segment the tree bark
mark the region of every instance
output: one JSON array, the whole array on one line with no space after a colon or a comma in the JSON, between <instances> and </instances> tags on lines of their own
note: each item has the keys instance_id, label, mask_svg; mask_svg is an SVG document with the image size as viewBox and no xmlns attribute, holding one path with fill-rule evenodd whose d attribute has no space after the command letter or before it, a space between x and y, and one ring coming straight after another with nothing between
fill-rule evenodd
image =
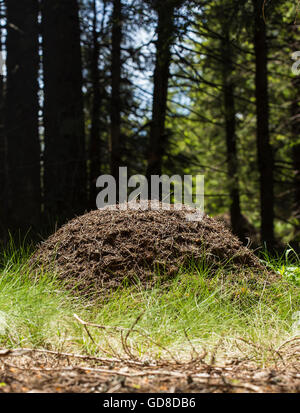
<instances>
[{"instance_id":1,"label":"tree bark","mask_svg":"<svg viewBox=\"0 0 300 413\"><path fill-rule=\"evenodd\" d=\"M174 13L175 7L174 2L156 2L156 10L158 17L157 33L156 52L156 59L154 75L154 86L152 110L152 120L150 130L150 136L148 160L147 171L147 175L150 191L150 181L151 175L161 175L162 171L162 160L165 153L167 142L167 138L165 126L167 107L168 83L170 74L171 54L171 47L174 35Z\"/></svg>"},{"instance_id":2,"label":"tree bark","mask_svg":"<svg viewBox=\"0 0 300 413\"><path fill-rule=\"evenodd\" d=\"M80 32L78 10L78 4L76 0L43 0L42 6L43 51L44 73L44 122L45 130L44 175L45 211L51 219L67 219L84 211L87 206L87 196L85 141L83 107L82 84L82 69L80 43Z\"/></svg>"},{"instance_id":3,"label":"tree bark","mask_svg":"<svg viewBox=\"0 0 300 413\"><path fill-rule=\"evenodd\" d=\"M292 146L292 153L294 173L294 196L295 206L294 208L297 221L295 232L299 237L300 231L300 145L299 143ZM298 134L298 138L300 135L300 129L299 125L300 121L300 102L298 94L297 103L297 116L295 111L293 116L296 116L298 117L293 119L298 119L298 124L293 126L293 131ZM300 94L299 79L297 85L295 85Z\"/></svg>"},{"instance_id":4,"label":"tree bark","mask_svg":"<svg viewBox=\"0 0 300 413\"><path fill-rule=\"evenodd\" d=\"M223 91L224 109L225 123L226 139L227 157L228 173L230 197L230 208L231 226L234 234L235 234L244 242L245 235L242 228L242 217L240 203L239 181L238 174L238 161L236 135L236 120L235 105L234 92L232 51L228 27L227 25L223 27L223 38L221 43L222 51L223 68L222 72L223 78Z\"/></svg>"},{"instance_id":5,"label":"tree bark","mask_svg":"<svg viewBox=\"0 0 300 413\"><path fill-rule=\"evenodd\" d=\"M89 193L90 199L89 203L91 208L94 209L96 205L96 198L97 194L96 187L96 182L101 170L101 147L100 124L101 97L99 77L99 55L100 51L99 38L99 33L97 29L97 7L96 0L93 0L93 46L91 60L91 70L92 92L91 122L90 143L89 148L90 170L90 188Z\"/></svg>"},{"instance_id":6,"label":"tree bark","mask_svg":"<svg viewBox=\"0 0 300 413\"><path fill-rule=\"evenodd\" d=\"M254 38L255 60L256 65L255 86L257 125L257 146L258 166L260 178L260 193L261 215L261 241L266 243L266 245L272 247L274 244L274 200L273 167L274 165L272 148L270 143L269 128L269 112L268 89L267 52L266 27L262 13L264 0L253 0L254 12Z\"/></svg>"},{"instance_id":7,"label":"tree bark","mask_svg":"<svg viewBox=\"0 0 300 413\"><path fill-rule=\"evenodd\" d=\"M121 165L121 92L121 53L122 31L122 22L123 18L122 13L122 4L121 0L113 0L112 29L112 40L111 73L111 106L110 115L111 125L110 148L110 165L111 175L115 177L115 178L118 183L119 169Z\"/></svg>"},{"instance_id":8,"label":"tree bark","mask_svg":"<svg viewBox=\"0 0 300 413\"><path fill-rule=\"evenodd\" d=\"M5 211L4 209L5 193L4 195L5 172L5 145L4 124L4 97L5 99L4 92L5 82L3 72L3 57L2 50L3 52L2 35L2 28L0 28L0 213L1 221ZM0 11L1 15L3 14L2 5L1 3L0 7Z\"/></svg>"},{"instance_id":9,"label":"tree bark","mask_svg":"<svg viewBox=\"0 0 300 413\"><path fill-rule=\"evenodd\" d=\"M292 157L294 172L294 206L295 216L297 220L295 227L295 235L298 240L298 246L299 248L300 226L300 76L294 76L292 80L292 88L294 96L291 107L291 124L292 136L294 140L292 148ZM292 50L294 51L299 50L299 29L297 25L293 25L291 29L292 33Z\"/></svg>"},{"instance_id":10,"label":"tree bark","mask_svg":"<svg viewBox=\"0 0 300 413\"><path fill-rule=\"evenodd\" d=\"M5 199L6 219L5 223L9 229L27 231L30 226L35 227L39 224L41 205L40 170L40 145L38 127L38 77L39 55L38 32L38 15L39 9L37 0L6 0L7 12L7 37L6 41L7 57L7 90L5 106L5 136L6 178Z\"/></svg>"}]
</instances>

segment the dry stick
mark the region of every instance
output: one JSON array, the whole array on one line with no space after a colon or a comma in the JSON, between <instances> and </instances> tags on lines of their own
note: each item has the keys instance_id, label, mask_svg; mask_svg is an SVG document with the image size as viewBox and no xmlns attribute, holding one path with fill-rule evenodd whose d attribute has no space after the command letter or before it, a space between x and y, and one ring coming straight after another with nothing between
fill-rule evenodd
<instances>
[{"instance_id":1,"label":"dry stick","mask_svg":"<svg viewBox=\"0 0 300 413\"><path fill-rule=\"evenodd\" d=\"M0 350L0 358L5 357L11 356L16 357L21 356L26 353L39 353L52 354L52 355L68 357L81 359L85 360L89 360L112 363L113 362L123 363L124 362L137 366L146 367L157 367L157 364L149 364L149 362L144 362L136 361L129 359L109 358L78 354L73 353L59 352L52 350L41 349L23 348L19 348L15 349L4 349ZM197 373L194 377L202 377L202 375L208 373ZM225 370L229 370L226 367Z\"/></svg>"},{"instance_id":2,"label":"dry stick","mask_svg":"<svg viewBox=\"0 0 300 413\"><path fill-rule=\"evenodd\" d=\"M281 353L277 350L273 348L274 349L270 348L269 347L269 351L272 352L276 353L278 355L282 362L285 367L286 365L286 363ZM278 359L277 361L276 359L273 355L273 359L275 363L276 369L277 367L277 363Z\"/></svg>"},{"instance_id":3,"label":"dry stick","mask_svg":"<svg viewBox=\"0 0 300 413\"><path fill-rule=\"evenodd\" d=\"M128 340L129 336L134 329L134 328L138 323L142 317L144 315L145 311L138 316L131 327L127 333L125 337L124 344L123 341L123 335L121 331L121 334L122 342L124 349L129 356L130 357L134 360L136 360L136 357L134 356L129 348L128 344Z\"/></svg>"},{"instance_id":4,"label":"dry stick","mask_svg":"<svg viewBox=\"0 0 300 413\"><path fill-rule=\"evenodd\" d=\"M72 367L53 368L41 367L23 367L11 364L7 362L3 361L4 364L9 367L14 368L21 370L42 371L56 371L60 372L65 371L75 371L73 370L87 371L112 375L122 376L131 378L136 377L140 377L152 375L166 376L170 376L180 378L186 378L187 375L179 372L158 370L152 370L141 372L133 373L129 373L123 372L116 370L96 368L76 366Z\"/></svg>"},{"instance_id":5,"label":"dry stick","mask_svg":"<svg viewBox=\"0 0 300 413\"><path fill-rule=\"evenodd\" d=\"M206 357L207 353L208 352L204 349L203 353L201 356L199 353L195 348L188 335L186 329L184 329L184 332L185 336L189 343L192 349L191 358L191 359L190 363L194 363L199 361L204 364L206 365L204 358ZM194 360L193 352L195 353L197 357Z\"/></svg>"},{"instance_id":6,"label":"dry stick","mask_svg":"<svg viewBox=\"0 0 300 413\"><path fill-rule=\"evenodd\" d=\"M240 353L244 355L244 351L240 346L236 338L234 341L235 345L238 349L240 352ZM254 356L251 356L251 357L247 355L247 358L243 357L245 358L240 360L242 361L246 361L244 360L249 361L256 360ZM258 354L257 352L254 354Z\"/></svg>"},{"instance_id":7,"label":"dry stick","mask_svg":"<svg viewBox=\"0 0 300 413\"><path fill-rule=\"evenodd\" d=\"M139 332L139 334L148 339L154 344L158 347L165 351L166 351L167 355L168 353L177 366L178 365L182 365L184 363L180 363L172 353L172 352L162 345L158 343L149 336L141 332Z\"/></svg>"},{"instance_id":8,"label":"dry stick","mask_svg":"<svg viewBox=\"0 0 300 413\"><path fill-rule=\"evenodd\" d=\"M83 324L85 330L89 337L93 343L93 344L97 345L96 344L91 334L90 333L86 324Z\"/></svg>"},{"instance_id":9,"label":"dry stick","mask_svg":"<svg viewBox=\"0 0 300 413\"><path fill-rule=\"evenodd\" d=\"M115 327L105 326L93 323L87 322L81 319L80 318L78 315L74 314L74 318L81 324L83 325L88 335L94 344L96 345L96 344L87 327L88 326L90 326L105 330L106 329L115 329L119 331L121 330L121 335L123 330L121 327ZM123 360L122 359L119 354L116 353L116 352L107 340L106 341L111 351L111 353L106 350L102 348L101 349L103 352L109 355L113 355L121 360Z\"/></svg>"},{"instance_id":10,"label":"dry stick","mask_svg":"<svg viewBox=\"0 0 300 413\"><path fill-rule=\"evenodd\" d=\"M114 329L118 331L127 331L132 329L130 328L128 328L116 326L106 326L93 323L82 320L78 315L74 314L74 318L81 324L84 325L101 329L106 330L110 329Z\"/></svg>"},{"instance_id":11,"label":"dry stick","mask_svg":"<svg viewBox=\"0 0 300 413\"><path fill-rule=\"evenodd\" d=\"M103 348L101 348L102 351L109 356L112 357L112 356L121 361L126 360L122 358L118 352L114 349L112 345L109 341L105 335L104 334L104 338L106 343L109 348L110 351L107 350ZM100 347L99 345L98 347Z\"/></svg>"},{"instance_id":12,"label":"dry stick","mask_svg":"<svg viewBox=\"0 0 300 413\"><path fill-rule=\"evenodd\" d=\"M196 350L189 337L185 328L184 331L185 336L189 343L192 349L191 354L191 361L192 363L195 359L194 360L194 355L195 353L198 359L200 355L199 354Z\"/></svg>"},{"instance_id":13,"label":"dry stick","mask_svg":"<svg viewBox=\"0 0 300 413\"><path fill-rule=\"evenodd\" d=\"M231 387L242 388L248 390L250 390L256 393L263 393L264 391L259 387L255 385L248 383L244 383L246 384L241 384L235 385L231 384Z\"/></svg>"},{"instance_id":14,"label":"dry stick","mask_svg":"<svg viewBox=\"0 0 300 413\"><path fill-rule=\"evenodd\" d=\"M110 352L102 348L102 352L103 351L107 354L111 356L112 355L118 359L121 361L119 362L124 362L125 360L116 350L113 346L109 341L105 334L104 335L104 339L106 343L110 350Z\"/></svg>"},{"instance_id":15,"label":"dry stick","mask_svg":"<svg viewBox=\"0 0 300 413\"><path fill-rule=\"evenodd\" d=\"M287 344L292 342L295 341L300 341L300 336L296 336L296 337L291 338L293 339L289 339L282 343L276 350L278 351Z\"/></svg>"},{"instance_id":16,"label":"dry stick","mask_svg":"<svg viewBox=\"0 0 300 413\"><path fill-rule=\"evenodd\" d=\"M127 344L127 340L130 333L134 331L135 332L139 332L136 330L134 330L135 325L136 325L144 313L141 313L137 318L131 327L132 328L126 328L115 326L105 326L93 323L87 322L81 319L78 315L74 314L74 318L81 324L83 325L94 344L96 344L88 330L87 326L89 326L105 330L108 329L113 329L121 332L121 337L123 348L125 352L131 359L136 360L136 358L131 352ZM112 351L112 354L120 358L121 360L121 358L114 350L110 344L109 346ZM123 339L123 331L127 331L126 337L124 341ZM109 354L108 352L104 350L107 354Z\"/></svg>"},{"instance_id":17,"label":"dry stick","mask_svg":"<svg viewBox=\"0 0 300 413\"><path fill-rule=\"evenodd\" d=\"M98 373L102 373L112 375L116 375L128 377L140 377L152 375L169 376L181 378L186 378L188 375L180 372L164 370L150 370L142 372L131 373L123 372L116 370L106 369L87 367L75 366L58 368L44 367L27 367L29 366L24 367L18 366L5 361L2 363L9 367L14 368L21 370L44 371L75 371L73 370L89 371ZM194 377L200 379L199 375L194 375Z\"/></svg>"},{"instance_id":18,"label":"dry stick","mask_svg":"<svg viewBox=\"0 0 300 413\"><path fill-rule=\"evenodd\" d=\"M105 326L93 323L87 322L79 318L78 315L74 314L74 318L81 324L85 326L91 326L96 328L105 329L114 329L118 331L124 331L137 332L137 333L151 341L158 347L162 349L167 352L176 364L181 364L173 355L169 350L160 344L156 342L147 334L142 332L142 331L130 328L117 327L111 326Z\"/></svg>"},{"instance_id":19,"label":"dry stick","mask_svg":"<svg viewBox=\"0 0 300 413\"><path fill-rule=\"evenodd\" d=\"M127 340L130 334L133 330L134 328L140 320L144 314L145 312L145 311L143 312L138 316L133 324L127 333L126 338L125 336L125 341Z\"/></svg>"},{"instance_id":20,"label":"dry stick","mask_svg":"<svg viewBox=\"0 0 300 413\"><path fill-rule=\"evenodd\" d=\"M213 349L211 356L210 363L210 367L214 366L216 360L216 356L219 348L223 342L223 336L218 342Z\"/></svg>"},{"instance_id":21,"label":"dry stick","mask_svg":"<svg viewBox=\"0 0 300 413\"><path fill-rule=\"evenodd\" d=\"M286 364L283 357L279 351L280 350L269 347L266 347L266 350L271 353L273 357L273 362L274 360L276 367L277 365L277 360L274 356L273 353L276 353L279 357L285 366ZM243 337L238 337L238 339L253 347L257 350L261 351L265 350L263 347L250 341L248 341L242 338Z\"/></svg>"},{"instance_id":22,"label":"dry stick","mask_svg":"<svg viewBox=\"0 0 300 413\"><path fill-rule=\"evenodd\" d=\"M129 348L129 347L125 341L123 336L123 332L121 330L121 341L124 352L128 355L131 359L136 360L136 358L132 353Z\"/></svg>"},{"instance_id":23,"label":"dry stick","mask_svg":"<svg viewBox=\"0 0 300 413\"><path fill-rule=\"evenodd\" d=\"M187 379L188 375L178 372L173 371L153 370L142 372L134 373L130 373L122 372L115 370L109 370L96 368L80 367L49 368L27 367L22 367L3 362L7 367L23 370L51 372L68 372L78 370L85 372L90 371L90 372L121 376L124 377L131 378L151 376L165 376L177 378L182 379ZM262 393L262 390L257 386L253 385L249 383L241 384L233 384L229 383L232 388L242 388L256 392ZM228 387L228 384L222 383L209 383L205 380L199 380L199 375L195 374L191 374L190 376L195 379L197 379L197 383L212 387Z\"/></svg>"},{"instance_id":24,"label":"dry stick","mask_svg":"<svg viewBox=\"0 0 300 413\"><path fill-rule=\"evenodd\" d=\"M0 357L15 356L21 356L25 353L43 353L67 357L76 358L84 360L89 360L112 363L113 362L123 363L124 362L138 366L144 366L146 363L131 360L129 359L109 358L84 355L72 353L58 352L52 350L40 349L20 348L12 350L10 349L0 350ZM147 361L147 367L156 367L156 364L149 365Z\"/></svg>"},{"instance_id":25,"label":"dry stick","mask_svg":"<svg viewBox=\"0 0 300 413\"><path fill-rule=\"evenodd\" d=\"M3 357L4 357L8 356L11 352L11 350L9 349L3 349L5 350L0 350L0 358Z\"/></svg>"},{"instance_id":26,"label":"dry stick","mask_svg":"<svg viewBox=\"0 0 300 413\"><path fill-rule=\"evenodd\" d=\"M264 349L259 345L245 339L241 337L238 337L237 339L244 342L245 343L255 348L260 351Z\"/></svg>"},{"instance_id":27,"label":"dry stick","mask_svg":"<svg viewBox=\"0 0 300 413\"><path fill-rule=\"evenodd\" d=\"M84 327L88 335L94 344L99 348L105 353L109 355L109 356L114 355L115 357L119 357L121 359L119 355L120 354L117 354L113 348L107 340L106 341L111 351L111 353L103 348L96 344L92 336L89 331L87 326L91 326L103 329L104 329L107 327L96 324L90 323L80 319L75 313L74 316ZM105 338L106 340L106 337Z\"/></svg>"}]
</instances>

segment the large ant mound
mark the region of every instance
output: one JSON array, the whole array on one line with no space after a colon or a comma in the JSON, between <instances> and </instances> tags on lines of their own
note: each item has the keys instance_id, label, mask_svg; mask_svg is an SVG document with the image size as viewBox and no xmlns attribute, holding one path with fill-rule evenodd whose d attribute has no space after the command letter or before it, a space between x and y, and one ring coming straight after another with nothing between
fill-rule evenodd
<instances>
[{"instance_id":1,"label":"large ant mound","mask_svg":"<svg viewBox=\"0 0 300 413\"><path fill-rule=\"evenodd\" d=\"M88 213L72 220L62 227L47 240L41 244L34 258L34 263L55 269L61 278L67 281L67 285L101 289L114 288L120 286L124 280L134 280L139 279L143 285L150 286L159 277L172 277L181 269L189 266L203 264L210 266L212 273L221 268L237 277L247 277L259 280L266 280L272 276L260 262L257 257L238 240L222 222L213 219L206 215L200 220L196 221L190 220L191 212L197 211L183 205L181 210L170 209L166 210L161 208L162 204L158 210L124 209L128 204L122 204L122 206L108 207Z\"/></svg>"}]
</instances>

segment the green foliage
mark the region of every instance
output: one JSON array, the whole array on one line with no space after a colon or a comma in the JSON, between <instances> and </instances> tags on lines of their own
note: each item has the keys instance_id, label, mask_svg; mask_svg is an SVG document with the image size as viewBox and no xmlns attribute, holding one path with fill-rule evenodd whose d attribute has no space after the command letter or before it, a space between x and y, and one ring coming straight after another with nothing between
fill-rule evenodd
<instances>
[{"instance_id":1,"label":"green foliage","mask_svg":"<svg viewBox=\"0 0 300 413\"><path fill-rule=\"evenodd\" d=\"M270 257L266 251L263 255L265 257L263 262L267 265L284 279L291 283L292 283L299 287L300 285L300 257L293 248L287 247L285 252L279 256L275 257Z\"/></svg>"},{"instance_id":2,"label":"green foliage","mask_svg":"<svg viewBox=\"0 0 300 413\"><path fill-rule=\"evenodd\" d=\"M168 127L172 132L170 146L170 157L180 159L183 155L191 160L182 166L182 173L204 173L206 180L206 209L209 214L215 215L229 211L229 185L231 177L227 174L224 115L222 68L222 28L225 23L230 33L230 42L233 53L234 66L231 77L235 87L235 102L240 189L242 212L258 228L260 224L260 198L258 180L256 144L255 68L253 44L252 1L225 1L204 3L198 14L194 13L193 25L177 46L178 52L174 60L174 73L170 95L170 115L168 119ZM275 168L274 172L276 201L275 206L275 227L278 238L288 243L293 237L293 225L297 225L293 209L293 180L294 174L291 158L291 147L297 144L291 130L291 104L295 93L292 82L291 63L291 53L293 52L292 29L296 13L294 0L280 3L276 2L268 2L265 6L265 15L268 37L268 53L270 121L270 131L275 160ZM171 172L172 168L166 161L166 166Z\"/></svg>"}]
</instances>

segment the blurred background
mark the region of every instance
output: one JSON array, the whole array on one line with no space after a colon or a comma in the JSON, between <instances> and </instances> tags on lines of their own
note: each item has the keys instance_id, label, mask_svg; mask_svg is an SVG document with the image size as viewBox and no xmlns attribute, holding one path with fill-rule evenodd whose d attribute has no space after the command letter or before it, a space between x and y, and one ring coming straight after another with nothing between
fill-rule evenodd
<instances>
[{"instance_id":1,"label":"blurred background","mask_svg":"<svg viewBox=\"0 0 300 413\"><path fill-rule=\"evenodd\" d=\"M0 4L2 68L0 79L0 238L5 241L9 233L39 239L53 231L55 227L77 215L96 208L96 178L102 174L111 174L117 178L119 166L127 166L129 175L140 173L149 176L153 174L205 174L205 210L210 215L219 217L246 243L251 239L253 247L265 243L272 249L288 243L299 249L300 222L300 77L292 72L292 53L300 49L297 14L300 20L298 1L250 0L183 1L179 0L2 0Z\"/></svg>"}]
</instances>

